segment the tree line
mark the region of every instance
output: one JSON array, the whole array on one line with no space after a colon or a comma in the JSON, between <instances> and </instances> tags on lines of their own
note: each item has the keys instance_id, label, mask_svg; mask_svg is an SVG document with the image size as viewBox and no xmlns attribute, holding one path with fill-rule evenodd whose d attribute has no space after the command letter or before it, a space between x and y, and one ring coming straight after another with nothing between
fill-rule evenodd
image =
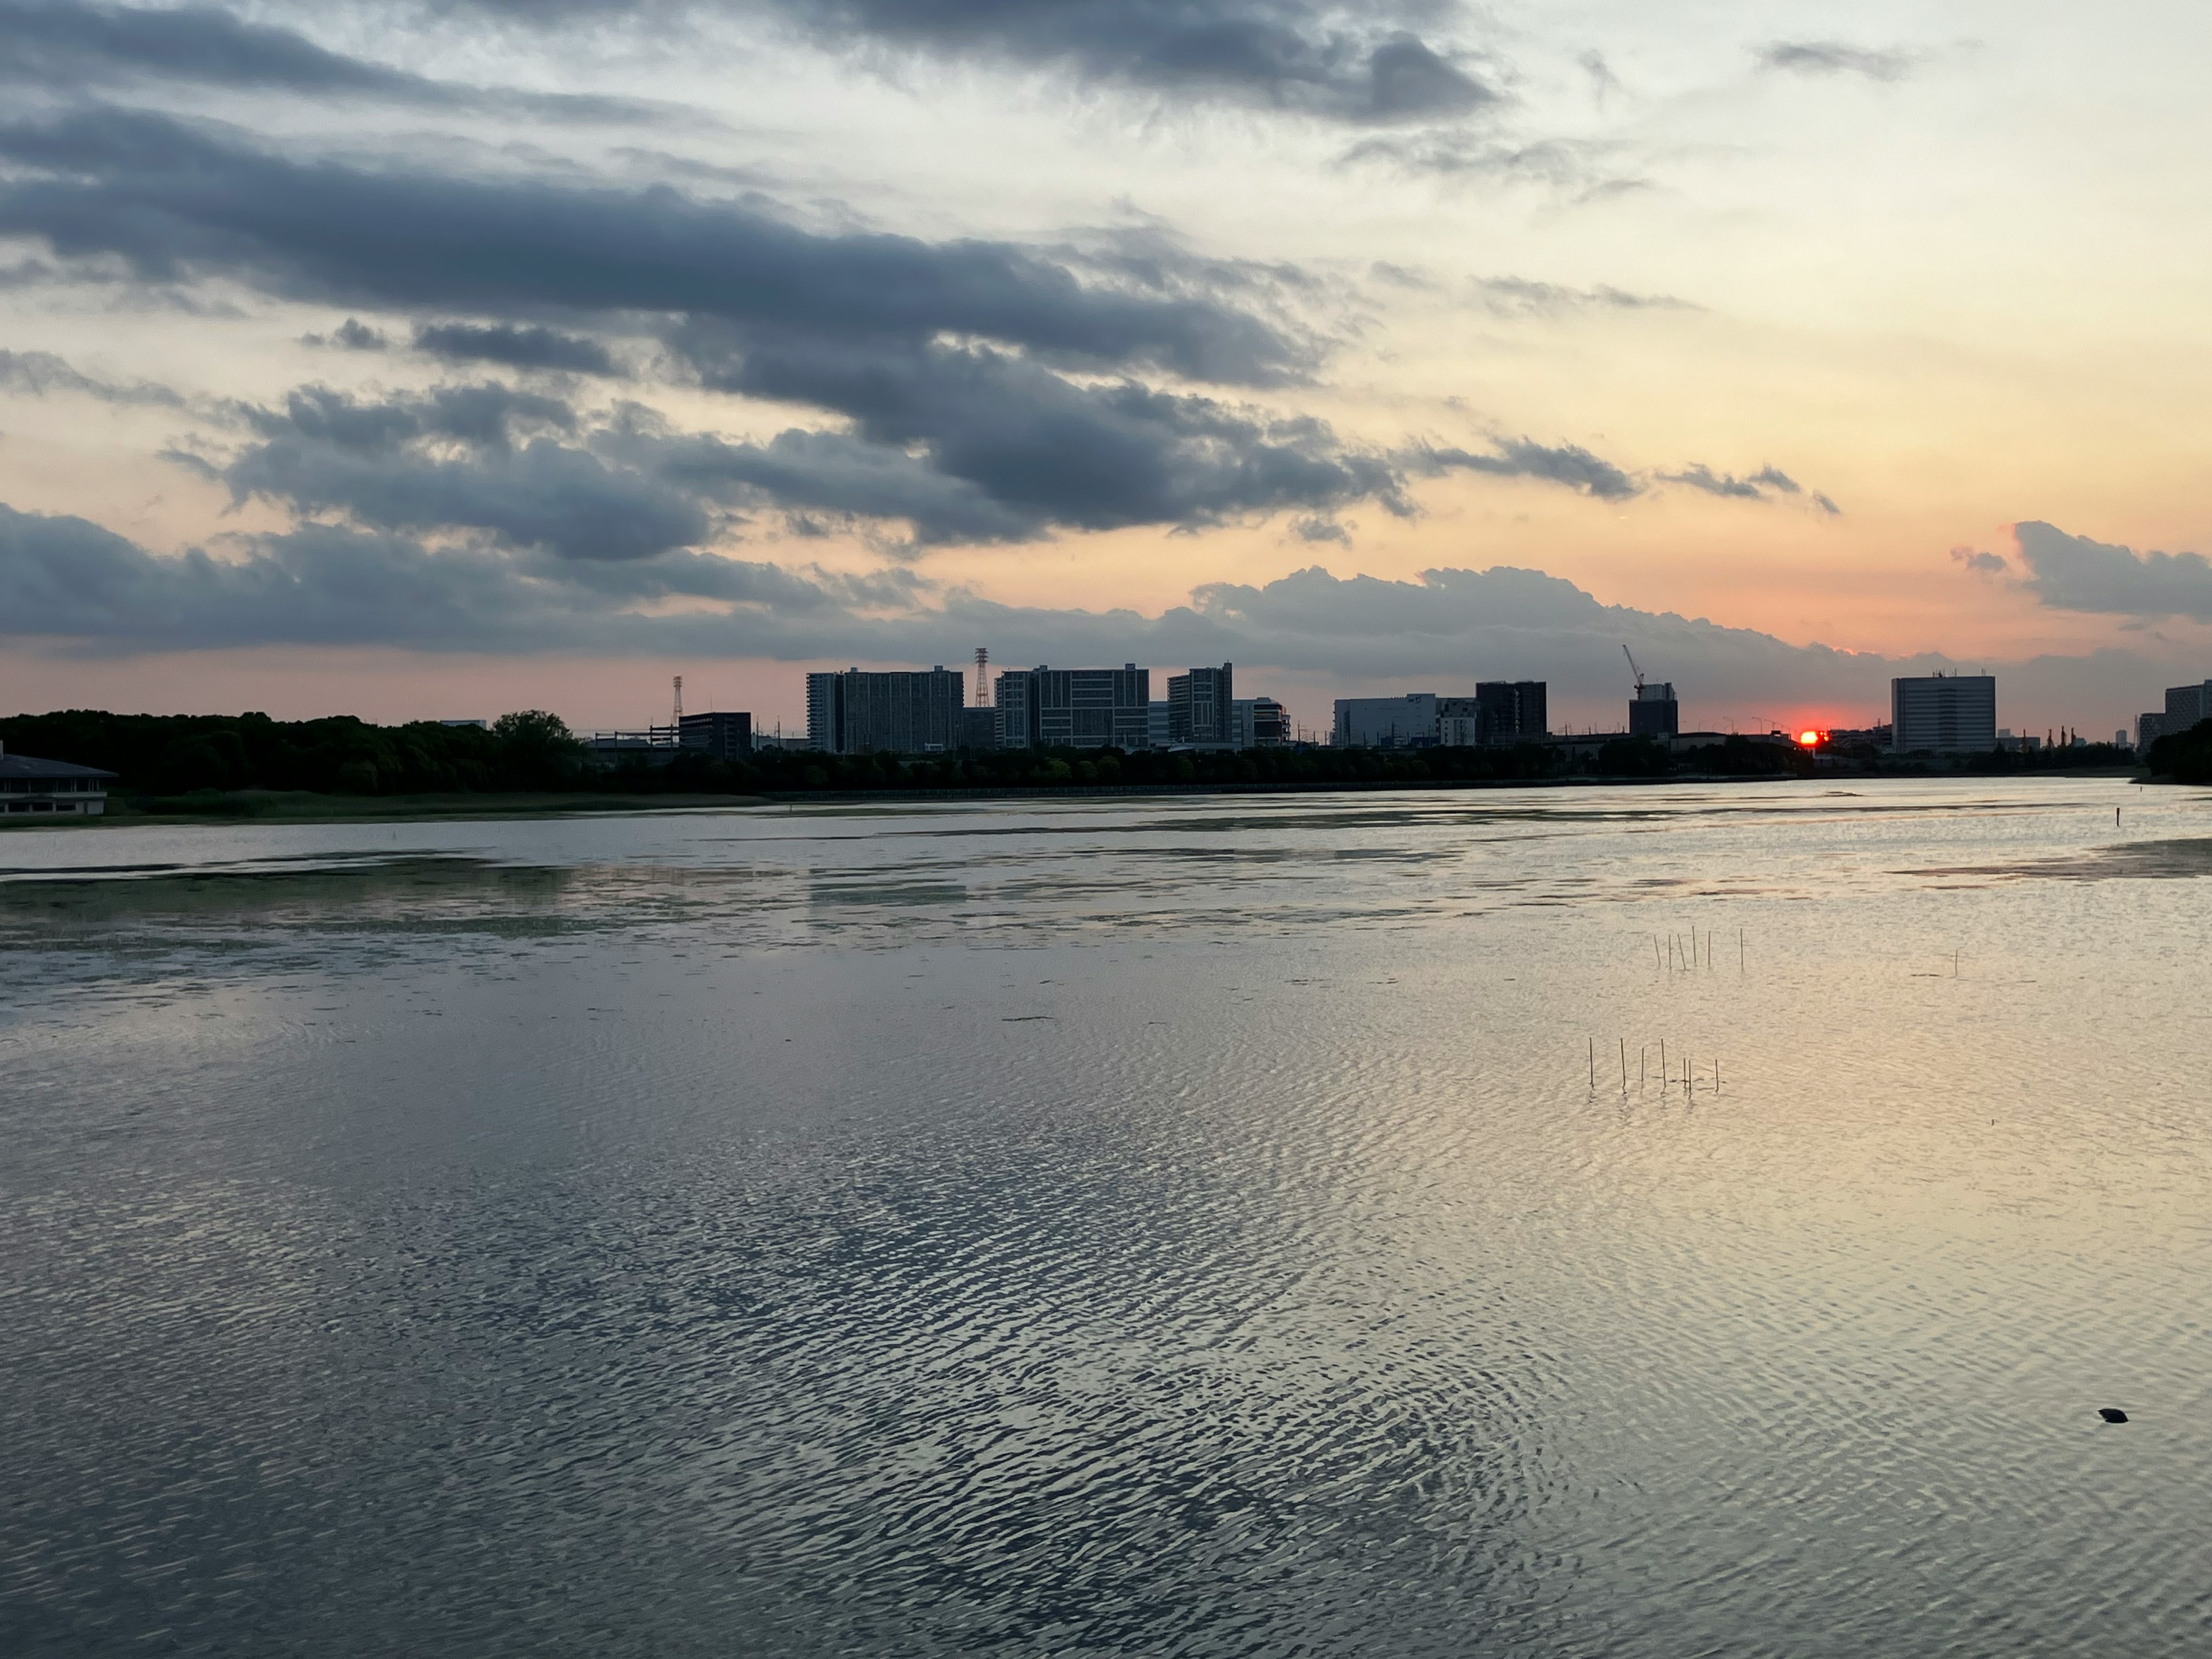
<instances>
[{"instance_id":1,"label":"tree line","mask_svg":"<svg viewBox=\"0 0 2212 1659\"><path fill-rule=\"evenodd\" d=\"M258 712L232 715L152 715L70 710L0 719L0 742L9 750L116 772L120 793L161 797L254 789L356 795L570 789L583 783L586 752L558 717L536 710L507 714L489 726L449 726L430 720L382 728L349 716L283 722Z\"/></svg>"},{"instance_id":2,"label":"tree line","mask_svg":"<svg viewBox=\"0 0 2212 1659\"><path fill-rule=\"evenodd\" d=\"M2212 720L2206 720L2185 731L2166 735L2153 742L2145 761L2153 774L2171 776L2179 782L2195 784L2212 782Z\"/></svg>"},{"instance_id":3,"label":"tree line","mask_svg":"<svg viewBox=\"0 0 2212 1659\"><path fill-rule=\"evenodd\" d=\"M1592 775L1613 777L1810 775L1814 757L1795 746L1740 737L1677 754L1650 737L1620 737L1577 756L1554 743L1479 748L1297 749L1195 751L1042 749L921 756L838 755L768 747L728 761L691 750L653 763L632 753L602 765L556 714L520 710L483 727L418 722L381 727L349 716L283 722L264 715L152 715L74 710L0 719L0 740L9 750L100 768L119 775L118 793L167 801L242 791L302 791L336 795L401 795L469 793L742 793L1167 786L1372 786L1528 781ZM1964 760L1967 770L2010 772L2130 763L2127 750L2094 744L2084 749L1996 752ZM2151 769L2191 782L2212 781L2212 720L2160 740L2148 755Z\"/></svg>"}]
</instances>

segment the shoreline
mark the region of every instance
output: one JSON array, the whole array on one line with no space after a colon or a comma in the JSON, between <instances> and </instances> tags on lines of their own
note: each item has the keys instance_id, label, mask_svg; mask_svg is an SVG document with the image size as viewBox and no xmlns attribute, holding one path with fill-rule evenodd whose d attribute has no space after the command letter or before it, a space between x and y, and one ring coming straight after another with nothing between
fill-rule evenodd
<instances>
[{"instance_id":1,"label":"shoreline","mask_svg":"<svg viewBox=\"0 0 2212 1659\"><path fill-rule=\"evenodd\" d=\"M593 815L723 811L776 805L881 805L888 802L1401 793L1426 793L1607 787L2020 778L2075 781L2094 778L2179 787L2172 779L2112 767L1986 773L1954 770L1735 774L1675 774L1664 776L1589 775L1539 779L1289 781L860 790L781 791L741 794L609 795L544 792L511 795L350 797L284 793L274 806L261 805L270 797L196 813L124 811L0 821L0 830L76 830L131 826L372 823L522 820Z\"/></svg>"}]
</instances>

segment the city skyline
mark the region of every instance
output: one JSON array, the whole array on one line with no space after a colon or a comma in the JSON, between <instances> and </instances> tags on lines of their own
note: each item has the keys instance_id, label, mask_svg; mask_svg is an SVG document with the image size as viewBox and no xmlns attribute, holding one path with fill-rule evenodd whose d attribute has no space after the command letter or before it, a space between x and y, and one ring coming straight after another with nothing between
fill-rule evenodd
<instances>
[{"instance_id":1,"label":"city skyline","mask_svg":"<svg viewBox=\"0 0 2212 1659\"><path fill-rule=\"evenodd\" d=\"M2212 23L2176 5L2079 19L2004 9L1713 5L1688 29L1627 6L1334 9L1290 0L1000 12L893 3L566 4L546 16L501 3L171 10L13 0L0 62L15 106L0 136L0 703L428 716L551 706L581 724L636 720L672 671L726 705L794 722L793 671L998 659L1248 665L1309 721L1335 695L1384 695L1446 676L1548 678L1560 723L1605 720L1625 641L1714 726L1874 720L1893 676L1946 666L1999 673L2016 725L2117 728L2212 659L2212 523L2201 488L2203 182L2162 158L2192 153L2207 122L2187 70Z\"/></svg>"}]
</instances>

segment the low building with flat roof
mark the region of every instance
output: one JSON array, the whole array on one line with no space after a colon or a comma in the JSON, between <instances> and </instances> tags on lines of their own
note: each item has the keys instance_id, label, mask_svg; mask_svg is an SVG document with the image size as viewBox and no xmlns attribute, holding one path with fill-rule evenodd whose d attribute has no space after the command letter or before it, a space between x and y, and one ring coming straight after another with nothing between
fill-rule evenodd
<instances>
[{"instance_id":1,"label":"low building with flat roof","mask_svg":"<svg viewBox=\"0 0 2212 1659\"><path fill-rule=\"evenodd\" d=\"M21 755L9 755L0 747L0 815L11 819L31 815L100 816L105 813L107 783L118 775L96 769Z\"/></svg>"},{"instance_id":2,"label":"low building with flat roof","mask_svg":"<svg viewBox=\"0 0 2212 1659\"><path fill-rule=\"evenodd\" d=\"M753 746L750 714L747 712L720 711L681 715L677 722L678 747L684 750L703 750L714 758L727 761L741 760L750 754Z\"/></svg>"}]
</instances>

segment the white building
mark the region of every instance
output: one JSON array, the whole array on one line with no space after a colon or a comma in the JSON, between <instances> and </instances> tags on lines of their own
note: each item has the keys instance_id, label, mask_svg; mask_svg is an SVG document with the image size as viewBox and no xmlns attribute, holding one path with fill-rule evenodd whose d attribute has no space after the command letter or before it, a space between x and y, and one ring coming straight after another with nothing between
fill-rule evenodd
<instances>
[{"instance_id":1,"label":"white building","mask_svg":"<svg viewBox=\"0 0 2212 1659\"><path fill-rule=\"evenodd\" d=\"M1413 693L1396 697L1336 699L1332 746L1392 748L1434 745L1438 739L1438 699L1435 693Z\"/></svg>"},{"instance_id":2,"label":"white building","mask_svg":"<svg viewBox=\"0 0 2212 1659\"><path fill-rule=\"evenodd\" d=\"M1235 750L1279 746L1291 740L1290 725L1286 711L1278 701L1265 697L1231 700L1231 744Z\"/></svg>"},{"instance_id":3,"label":"white building","mask_svg":"<svg viewBox=\"0 0 2212 1659\"><path fill-rule=\"evenodd\" d=\"M104 816L107 782L117 775L105 770L21 755L9 756L0 747L0 813L9 817L59 814L78 816Z\"/></svg>"}]
</instances>

